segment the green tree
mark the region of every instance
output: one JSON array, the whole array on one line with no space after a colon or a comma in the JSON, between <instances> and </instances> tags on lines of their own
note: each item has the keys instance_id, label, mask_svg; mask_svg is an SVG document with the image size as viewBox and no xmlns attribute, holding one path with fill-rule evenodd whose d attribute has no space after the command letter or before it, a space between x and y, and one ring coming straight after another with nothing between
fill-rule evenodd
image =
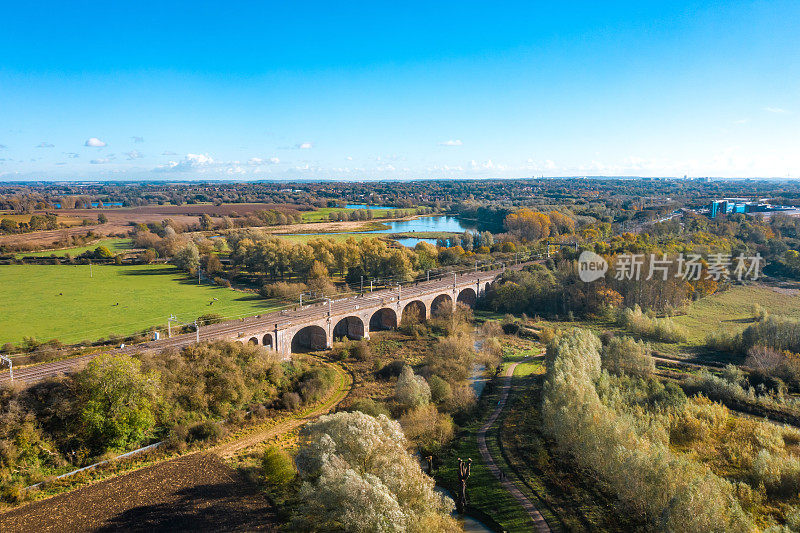
<instances>
[{"instance_id":1,"label":"green tree","mask_svg":"<svg viewBox=\"0 0 800 533\"><path fill-rule=\"evenodd\" d=\"M101 449L122 449L132 444L140 443L155 424L154 406L158 398L158 376L154 373L143 373L137 360L125 355L115 355L107 354L95 358L76 377L78 422L80 430L86 437L86 441Z\"/></svg>"},{"instance_id":2,"label":"green tree","mask_svg":"<svg viewBox=\"0 0 800 533\"><path fill-rule=\"evenodd\" d=\"M179 251L178 252L173 259L173 263L180 269L188 272L195 271L199 266L200 258L198 249L195 244L190 242Z\"/></svg>"}]
</instances>

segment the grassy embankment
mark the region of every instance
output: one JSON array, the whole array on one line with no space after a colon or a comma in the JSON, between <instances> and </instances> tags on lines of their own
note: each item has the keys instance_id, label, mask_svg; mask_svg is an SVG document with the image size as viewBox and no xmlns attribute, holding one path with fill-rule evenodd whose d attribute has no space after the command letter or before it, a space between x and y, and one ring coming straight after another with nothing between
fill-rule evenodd
<instances>
[{"instance_id":1,"label":"grassy embankment","mask_svg":"<svg viewBox=\"0 0 800 533\"><path fill-rule=\"evenodd\" d=\"M66 343L72 343L106 337L112 334L123 335L131 334L157 324L164 324L171 313L187 321L208 313L216 313L224 316L251 315L268 311L277 305L257 296L207 284L199 285L172 266L158 265L117 266L111 265L96 265L92 267L88 265L10 265L0 267L0 300L3 304L3 318L0 322L0 343L21 341L26 336L44 340L56 338Z\"/></svg>"}]
</instances>

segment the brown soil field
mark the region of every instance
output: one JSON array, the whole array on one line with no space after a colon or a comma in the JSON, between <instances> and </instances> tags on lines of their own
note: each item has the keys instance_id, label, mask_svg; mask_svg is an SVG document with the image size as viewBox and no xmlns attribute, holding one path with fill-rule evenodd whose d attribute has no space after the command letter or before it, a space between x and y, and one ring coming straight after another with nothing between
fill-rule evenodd
<instances>
[{"instance_id":1,"label":"brown soil field","mask_svg":"<svg viewBox=\"0 0 800 533\"><path fill-rule=\"evenodd\" d=\"M275 531L278 523L276 511L255 484L227 465L215 453L197 453L147 467L131 473L51 498L26 505L0 516L0 531L7 532L164 531Z\"/></svg>"},{"instance_id":2,"label":"brown soil field","mask_svg":"<svg viewBox=\"0 0 800 533\"><path fill-rule=\"evenodd\" d=\"M68 228L35 232L29 233L0 236L0 245L11 245L16 246L25 245L34 248L51 247L56 243L60 242L69 236L76 235L84 235L91 230L96 234L104 236L121 233L126 233L130 229L114 224L106 224L102 225L76 226Z\"/></svg>"},{"instance_id":3,"label":"brown soil field","mask_svg":"<svg viewBox=\"0 0 800 533\"><path fill-rule=\"evenodd\" d=\"M87 226L78 226L62 229L11 235L0 236L0 244L13 245L28 245L38 247L48 247L70 235L83 235L90 230L97 234L105 236L121 234L126 234L131 229L130 222L141 223L159 223L168 218L182 225L194 225L198 223L198 217L203 214L219 217L232 214L244 215L264 209L291 210L299 207L294 205L263 203L228 204L217 206L210 204L189 204L181 206L168 205L160 206L156 205L131 208L69 209L58 210L58 215L66 220L74 220L78 223L84 219L96 221L99 214L104 214L109 221L105 224L98 224Z\"/></svg>"},{"instance_id":4,"label":"brown soil field","mask_svg":"<svg viewBox=\"0 0 800 533\"><path fill-rule=\"evenodd\" d=\"M210 204L187 204L179 206L171 205L154 205L126 208L61 209L57 211L59 215L83 218L95 218L99 213L103 213L110 217L121 215L129 220L141 216L148 217L154 215L159 215L161 220L166 217L171 217L181 215L196 218L204 213L213 216L223 216L232 214L244 215L258 211L268 209L283 211L300 210L300 206L289 204L263 203L242 203L240 204L224 204L219 206Z\"/></svg>"}]
</instances>

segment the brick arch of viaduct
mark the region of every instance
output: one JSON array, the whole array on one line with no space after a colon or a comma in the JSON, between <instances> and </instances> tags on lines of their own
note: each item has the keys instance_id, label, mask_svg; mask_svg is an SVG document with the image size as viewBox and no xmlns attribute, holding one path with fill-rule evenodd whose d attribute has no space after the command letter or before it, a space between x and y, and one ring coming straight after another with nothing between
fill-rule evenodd
<instances>
[{"instance_id":1,"label":"brick arch of viaduct","mask_svg":"<svg viewBox=\"0 0 800 533\"><path fill-rule=\"evenodd\" d=\"M376 325L373 316L380 311L388 309L391 313L384 311L390 318L389 323L379 324L378 330L395 327L401 323L404 312L415 302L420 302L424 308L424 318L431 318L435 299L437 309L440 304L450 305L451 309L459 302L473 307L478 297L482 296L489 287L489 283L484 280L424 294L406 297L401 294L399 301L397 295L388 295L379 303L359 306L356 299L349 310L335 312L330 316L320 307L320 317L304 320L295 324L279 325L271 328L264 326L243 329L232 339L244 343L257 344L278 352L282 358L287 359L292 356L292 343L298 333L305 329L304 335L310 334L321 348L323 334L325 348L331 347L335 337L368 338L371 330L370 324ZM345 329L340 322L345 321L350 322Z\"/></svg>"}]
</instances>

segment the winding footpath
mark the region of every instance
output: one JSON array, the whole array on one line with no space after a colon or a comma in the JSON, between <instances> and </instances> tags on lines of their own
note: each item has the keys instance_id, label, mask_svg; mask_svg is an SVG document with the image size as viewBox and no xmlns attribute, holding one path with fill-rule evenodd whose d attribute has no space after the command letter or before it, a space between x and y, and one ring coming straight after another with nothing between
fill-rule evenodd
<instances>
[{"instance_id":1,"label":"winding footpath","mask_svg":"<svg viewBox=\"0 0 800 533\"><path fill-rule=\"evenodd\" d=\"M505 489L516 499L529 515L534 524L535 530L539 532L551 532L550 528L541 514L530 500L523 494L514 481L506 477L501 476L501 472L489 451L486 442L486 435L505 407L511 387L511 379L517 364L528 361L527 357L521 361L511 364L503 375L503 382L500 399L496 408L486 422L480 429L477 435L478 448L484 463Z\"/></svg>"}]
</instances>

